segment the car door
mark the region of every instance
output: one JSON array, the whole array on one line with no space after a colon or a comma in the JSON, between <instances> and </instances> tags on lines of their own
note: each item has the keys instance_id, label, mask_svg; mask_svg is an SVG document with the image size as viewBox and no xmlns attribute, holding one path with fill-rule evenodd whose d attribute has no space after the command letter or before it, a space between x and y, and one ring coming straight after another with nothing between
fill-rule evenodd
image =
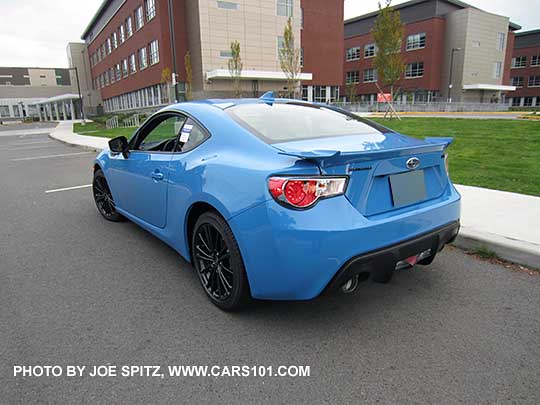
<instances>
[{"instance_id":1,"label":"car door","mask_svg":"<svg viewBox=\"0 0 540 405\"><path fill-rule=\"evenodd\" d=\"M166 227L168 181L170 173L169 163L177 147L179 132L186 120L186 116L176 113L164 113L155 116L145 123L130 142L130 149L127 158L120 154L110 154L109 179L116 204L119 208L152 225L161 228Z\"/></svg>"}]
</instances>

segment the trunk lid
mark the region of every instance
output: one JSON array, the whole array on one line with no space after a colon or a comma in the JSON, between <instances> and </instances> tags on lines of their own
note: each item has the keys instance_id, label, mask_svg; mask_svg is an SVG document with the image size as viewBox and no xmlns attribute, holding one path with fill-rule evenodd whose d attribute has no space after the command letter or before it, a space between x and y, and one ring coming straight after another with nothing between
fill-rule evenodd
<instances>
[{"instance_id":1,"label":"trunk lid","mask_svg":"<svg viewBox=\"0 0 540 405\"><path fill-rule=\"evenodd\" d=\"M452 138L427 138L423 140L412 138L396 133L383 133L375 131L368 135L320 138L273 144L279 153L312 161L318 165L322 174L329 175L347 175L349 179L346 196L357 209L365 216L375 215L421 204L433 199L442 198L449 181L446 174L443 151L452 142Z\"/></svg>"}]
</instances>

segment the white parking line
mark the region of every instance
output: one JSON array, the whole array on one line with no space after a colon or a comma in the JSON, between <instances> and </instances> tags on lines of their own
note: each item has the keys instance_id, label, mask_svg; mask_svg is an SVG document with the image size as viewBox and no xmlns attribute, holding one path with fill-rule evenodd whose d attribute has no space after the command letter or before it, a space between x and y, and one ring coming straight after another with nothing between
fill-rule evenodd
<instances>
[{"instance_id":1,"label":"white parking line","mask_svg":"<svg viewBox=\"0 0 540 405\"><path fill-rule=\"evenodd\" d=\"M23 151L41 149L51 148L62 146L66 146L62 144L50 144L48 145L31 145L27 147L13 147L5 149L0 149L0 150L11 151Z\"/></svg>"},{"instance_id":2,"label":"white parking line","mask_svg":"<svg viewBox=\"0 0 540 405\"><path fill-rule=\"evenodd\" d=\"M26 142L21 142L9 144L6 145L8 146L21 146L39 144L43 144L52 143L56 141L48 140L50 141L44 141Z\"/></svg>"},{"instance_id":3,"label":"white parking line","mask_svg":"<svg viewBox=\"0 0 540 405\"><path fill-rule=\"evenodd\" d=\"M57 192L73 190L91 187L93 185L91 184L86 184L88 185L83 185L70 187L57 189L49 190L45 191L45 193L53 193Z\"/></svg>"},{"instance_id":4,"label":"white parking line","mask_svg":"<svg viewBox=\"0 0 540 405\"><path fill-rule=\"evenodd\" d=\"M73 156L87 154L96 153L94 152L79 152L75 153L69 153L65 154L49 155L33 157L20 158L12 159L12 161L23 161L34 160L52 158L69 156Z\"/></svg>"}]
</instances>

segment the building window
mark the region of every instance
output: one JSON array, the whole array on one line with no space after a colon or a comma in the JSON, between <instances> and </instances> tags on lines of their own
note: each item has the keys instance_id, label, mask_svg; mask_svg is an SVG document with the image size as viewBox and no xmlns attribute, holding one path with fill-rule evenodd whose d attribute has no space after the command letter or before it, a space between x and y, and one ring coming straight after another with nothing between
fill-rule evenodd
<instances>
[{"instance_id":1,"label":"building window","mask_svg":"<svg viewBox=\"0 0 540 405\"><path fill-rule=\"evenodd\" d=\"M426 34L424 33L418 33L416 34L412 34L407 37L406 48L407 51L424 48L426 44Z\"/></svg>"},{"instance_id":2,"label":"building window","mask_svg":"<svg viewBox=\"0 0 540 405\"><path fill-rule=\"evenodd\" d=\"M304 68L304 49L303 46L300 50L300 67Z\"/></svg>"},{"instance_id":3,"label":"building window","mask_svg":"<svg viewBox=\"0 0 540 405\"><path fill-rule=\"evenodd\" d=\"M532 56L531 57L531 66L540 66L540 55L534 55Z\"/></svg>"},{"instance_id":4,"label":"building window","mask_svg":"<svg viewBox=\"0 0 540 405\"><path fill-rule=\"evenodd\" d=\"M147 51L146 46L145 48L141 48L139 51L139 64L140 70L143 70L147 68L148 66Z\"/></svg>"},{"instance_id":5,"label":"building window","mask_svg":"<svg viewBox=\"0 0 540 405\"><path fill-rule=\"evenodd\" d=\"M524 79L523 77L512 77L511 80L511 85L517 87L523 87Z\"/></svg>"},{"instance_id":6,"label":"building window","mask_svg":"<svg viewBox=\"0 0 540 405\"><path fill-rule=\"evenodd\" d=\"M512 100L511 105L514 106L519 106L520 104L520 102L521 98L519 97L513 97Z\"/></svg>"},{"instance_id":7,"label":"building window","mask_svg":"<svg viewBox=\"0 0 540 405\"><path fill-rule=\"evenodd\" d=\"M131 54L129 58L130 73L132 74L136 73L137 69L136 64L136 59L135 54Z\"/></svg>"},{"instance_id":8,"label":"building window","mask_svg":"<svg viewBox=\"0 0 540 405\"><path fill-rule=\"evenodd\" d=\"M497 79L501 77L502 71L502 62L494 62L493 69L493 78Z\"/></svg>"},{"instance_id":9,"label":"building window","mask_svg":"<svg viewBox=\"0 0 540 405\"><path fill-rule=\"evenodd\" d=\"M143 8L144 7L140 6L135 10L135 19L136 29L137 31L141 29L143 27L144 23L144 15Z\"/></svg>"},{"instance_id":10,"label":"building window","mask_svg":"<svg viewBox=\"0 0 540 405\"><path fill-rule=\"evenodd\" d=\"M155 40L151 42L149 46L150 50L150 65L154 65L158 63L159 63L159 51L158 42L159 41Z\"/></svg>"},{"instance_id":11,"label":"building window","mask_svg":"<svg viewBox=\"0 0 540 405\"><path fill-rule=\"evenodd\" d=\"M122 80L121 79L121 68L120 63L117 63L115 66L115 73L116 81Z\"/></svg>"},{"instance_id":12,"label":"building window","mask_svg":"<svg viewBox=\"0 0 540 405\"><path fill-rule=\"evenodd\" d=\"M156 11L155 0L145 0L146 9L146 13L147 21L149 21L155 17L156 13Z\"/></svg>"},{"instance_id":13,"label":"building window","mask_svg":"<svg viewBox=\"0 0 540 405\"><path fill-rule=\"evenodd\" d=\"M526 67L527 56L519 56L517 57L512 58L512 63L511 67L514 68L522 68Z\"/></svg>"},{"instance_id":14,"label":"building window","mask_svg":"<svg viewBox=\"0 0 540 405\"><path fill-rule=\"evenodd\" d=\"M292 17L293 15L293 0L277 0L277 15L279 16Z\"/></svg>"},{"instance_id":15,"label":"building window","mask_svg":"<svg viewBox=\"0 0 540 405\"><path fill-rule=\"evenodd\" d=\"M133 27L132 18L130 15L126 20L126 26L127 38L130 38L133 34Z\"/></svg>"},{"instance_id":16,"label":"building window","mask_svg":"<svg viewBox=\"0 0 540 405\"><path fill-rule=\"evenodd\" d=\"M223 9L234 10L238 9L238 4L236 3L231 2L227 1L217 1L217 7Z\"/></svg>"},{"instance_id":17,"label":"building window","mask_svg":"<svg viewBox=\"0 0 540 405\"><path fill-rule=\"evenodd\" d=\"M317 102L322 103L326 102L326 86L314 86L313 89L313 98L314 102Z\"/></svg>"},{"instance_id":18,"label":"building window","mask_svg":"<svg viewBox=\"0 0 540 405\"><path fill-rule=\"evenodd\" d=\"M505 40L506 36L505 33L501 32L498 32L497 34L497 38L496 49L499 51L503 51L505 46Z\"/></svg>"},{"instance_id":19,"label":"building window","mask_svg":"<svg viewBox=\"0 0 540 405\"><path fill-rule=\"evenodd\" d=\"M109 71L110 82L111 84L115 82L115 76L114 69L112 68L110 68Z\"/></svg>"},{"instance_id":20,"label":"building window","mask_svg":"<svg viewBox=\"0 0 540 405\"><path fill-rule=\"evenodd\" d=\"M301 6L300 10L301 24L301 29L304 29L304 10Z\"/></svg>"},{"instance_id":21,"label":"building window","mask_svg":"<svg viewBox=\"0 0 540 405\"><path fill-rule=\"evenodd\" d=\"M278 58L279 60L279 57L284 49L285 49L285 41L283 36L278 36L277 38L277 42Z\"/></svg>"},{"instance_id":22,"label":"building window","mask_svg":"<svg viewBox=\"0 0 540 405\"><path fill-rule=\"evenodd\" d=\"M524 97L524 101L523 106L528 106L526 107L533 106L533 97Z\"/></svg>"},{"instance_id":23,"label":"building window","mask_svg":"<svg viewBox=\"0 0 540 405\"><path fill-rule=\"evenodd\" d=\"M220 51L220 57L225 58L232 58L232 52L230 50L222 51L224 50Z\"/></svg>"},{"instance_id":24,"label":"building window","mask_svg":"<svg viewBox=\"0 0 540 405\"><path fill-rule=\"evenodd\" d=\"M473 47L477 48L481 46L481 42L477 40L473 40L472 43Z\"/></svg>"},{"instance_id":25,"label":"building window","mask_svg":"<svg viewBox=\"0 0 540 405\"><path fill-rule=\"evenodd\" d=\"M540 76L530 76L528 80L528 87L540 87Z\"/></svg>"},{"instance_id":26,"label":"building window","mask_svg":"<svg viewBox=\"0 0 540 405\"><path fill-rule=\"evenodd\" d=\"M353 48L348 48L346 54L346 61L351 61L360 59L360 47L351 47Z\"/></svg>"},{"instance_id":27,"label":"building window","mask_svg":"<svg viewBox=\"0 0 540 405\"><path fill-rule=\"evenodd\" d=\"M120 38L120 42L121 44L125 42L126 37L125 34L125 29L124 24L121 24L119 28Z\"/></svg>"},{"instance_id":28,"label":"building window","mask_svg":"<svg viewBox=\"0 0 540 405\"><path fill-rule=\"evenodd\" d=\"M125 59L123 60L122 61L122 75L123 77L127 77L129 73L128 66L128 61L129 60Z\"/></svg>"},{"instance_id":29,"label":"building window","mask_svg":"<svg viewBox=\"0 0 540 405\"><path fill-rule=\"evenodd\" d=\"M416 78L423 77L424 71L424 63L422 62L417 62L413 63L407 64L405 71L405 78Z\"/></svg>"},{"instance_id":30,"label":"building window","mask_svg":"<svg viewBox=\"0 0 540 405\"><path fill-rule=\"evenodd\" d=\"M363 82L366 83L377 82L377 73L376 69L372 68L368 69L365 69L364 72Z\"/></svg>"},{"instance_id":31,"label":"building window","mask_svg":"<svg viewBox=\"0 0 540 405\"><path fill-rule=\"evenodd\" d=\"M373 57L376 55L377 49L376 45L373 43L365 45L364 50L364 58L368 58Z\"/></svg>"},{"instance_id":32,"label":"building window","mask_svg":"<svg viewBox=\"0 0 540 405\"><path fill-rule=\"evenodd\" d=\"M106 46L104 42L101 47L102 60L105 59L106 54L107 56L106 50Z\"/></svg>"},{"instance_id":33,"label":"building window","mask_svg":"<svg viewBox=\"0 0 540 405\"><path fill-rule=\"evenodd\" d=\"M359 71L348 71L350 72L346 72L346 84L358 84L359 82Z\"/></svg>"},{"instance_id":34,"label":"building window","mask_svg":"<svg viewBox=\"0 0 540 405\"><path fill-rule=\"evenodd\" d=\"M116 49L118 46L118 36L116 30L112 35L112 41L113 49Z\"/></svg>"},{"instance_id":35,"label":"building window","mask_svg":"<svg viewBox=\"0 0 540 405\"><path fill-rule=\"evenodd\" d=\"M110 54L112 51L111 39L109 36L106 41L107 49L107 54Z\"/></svg>"}]
</instances>

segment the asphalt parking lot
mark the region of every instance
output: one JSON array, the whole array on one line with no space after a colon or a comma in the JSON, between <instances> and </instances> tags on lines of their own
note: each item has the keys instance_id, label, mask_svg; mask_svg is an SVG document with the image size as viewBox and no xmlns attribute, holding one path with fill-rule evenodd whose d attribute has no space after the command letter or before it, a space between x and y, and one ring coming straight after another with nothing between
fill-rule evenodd
<instances>
[{"instance_id":1,"label":"asphalt parking lot","mask_svg":"<svg viewBox=\"0 0 540 405\"><path fill-rule=\"evenodd\" d=\"M165 244L130 222L109 223L97 213L89 187L59 191L55 190L90 184L94 153L53 141L43 133L35 134L31 128L23 134L0 136L0 342L0 403L59 402L141 403L188 402L281 403L285 402L388 403L540 403L540 278L472 258L455 249L446 249L432 265L399 272L388 286L366 282L350 295L337 294L306 303L280 303L258 302L242 313L223 313L208 302L190 265ZM138 377L13 377L14 365L109 365L236 365L265 366L294 365L310 366L310 377L208 377L164 378Z\"/></svg>"}]
</instances>

